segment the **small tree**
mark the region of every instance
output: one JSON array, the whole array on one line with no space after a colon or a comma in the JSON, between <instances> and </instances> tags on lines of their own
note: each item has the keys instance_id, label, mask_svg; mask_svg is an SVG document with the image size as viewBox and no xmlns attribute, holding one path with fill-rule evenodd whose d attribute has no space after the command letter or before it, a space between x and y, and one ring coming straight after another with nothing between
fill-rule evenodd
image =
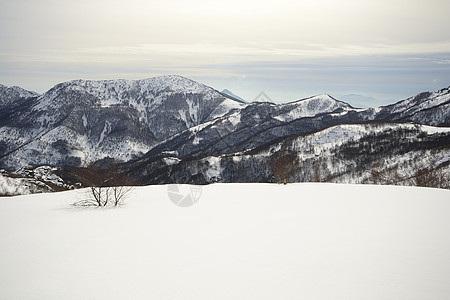
<instances>
[{"instance_id":1,"label":"small tree","mask_svg":"<svg viewBox=\"0 0 450 300\"><path fill-rule=\"evenodd\" d=\"M77 206L94 206L98 207L117 206L122 205L125 199L131 190L132 189L129 185L129 181L117 164L113 162L102 168L95 165L91 165L86 169L84 178L89 186L88 194L86 199L73 203Z\"/></svg>"}]
</instances>

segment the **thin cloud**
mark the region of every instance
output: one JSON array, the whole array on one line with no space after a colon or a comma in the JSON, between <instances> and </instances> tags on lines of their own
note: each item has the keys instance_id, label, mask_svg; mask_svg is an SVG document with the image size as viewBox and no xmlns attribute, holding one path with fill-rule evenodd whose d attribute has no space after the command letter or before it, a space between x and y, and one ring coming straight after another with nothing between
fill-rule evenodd
<instances>
[{"instance_id":1,"label":"thin cloud","mask_svg":"<svg viewBox=\"0 0 450 300\"><path fill-rule=\"evenodd\" d=\"M61 49L45 49L37 50L32 53L0 53L2 60L9 61L32 62L64 62L68 63L81 62L108 62L115 63L119 62L148 61L162 62L180 66L191 66L214 62L218 64L262 61L271 62L286 62L300 60L327 58L344 58L353 56L386 55L406 55L442 53L450 49L450 42L437 43L393 45L374 44L370 45L326 45L312 44L314 45L277 43L260 45L252 43L232 45L226 44L196 43L190 44L146 44L134 46L114 47L104 47L80 48L71 50ZM443 60L439 62L445 64L449 61Z\"/></svg>"},{"instance_id":2,"label":"thin cloud","mask_svg":"<svg viewBox=\"0 0 450 300\"><path fill-rule=\"evenodd\" d=\"M419 88L429 89L448 84L450 41L446 28L450 28L450 20L447 16L450 6L450 2L442 0L412 1L370 0L365 1L347 0L231 0L227 1L217 0L81 0L77 1L33 0L0 0L0 82L27 87L43 92L57 82L78 78L102 79L109 78L141 78L170 73L199 79L217 87L242 89L251 99L266 86L281 90L278 97L276 90L269 93L275 98L294 98L307 93L341 91L345 93L376 94L407 95Z\"/></svg>"}]
</instances>

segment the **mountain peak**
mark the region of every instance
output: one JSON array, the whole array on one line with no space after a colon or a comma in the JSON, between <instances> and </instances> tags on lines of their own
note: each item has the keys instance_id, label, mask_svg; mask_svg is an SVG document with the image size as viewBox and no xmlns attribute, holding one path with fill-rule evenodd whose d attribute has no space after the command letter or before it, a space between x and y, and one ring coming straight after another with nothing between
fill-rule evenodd
<instances>
[{"instance_id":1,"label":"mountain peak","mask_svg":"<svg viewBox=\"0 0 450 300\"><path fill-rule=\"evenodd\" d=\"M91 80L79 79L61 83L55 86L56 89L62 88L72 90L84 90L89 93L98 94L99 90L113 91L126 90L135 90L140 92L138 93L148 93L155 94L163 92L168 92L183 93L187 94L192 93L207 93L215 90L214 89L191 79L178 75L164 75L144 79L134 80L121 79L101 80Z\"/></svg>"},{"instance_id":2,"label":"mountain peak","mask_svg":"<svg viewBox=\"0 0 450 300\"><path fill-rule=\"evenodd\" d=\"M349 107L351 107L349 104L343 101L335 99L335 98L328 94L324 93L322 94L320 94L306 98L287 103L286 105L291 104L297 104L303 102L314 103L312 102L332 103L339 103L342 105Z\"/></svg>"},{"instance_id":3,"label":"mountain peak","mask_svg":"<svg viewBox=\"0 0 450 300\"><path fill-rule=\"evenodd\" d=\"M168 89L175 92L190 93L203 93L209 90L213 91L214 89L210 87L198 82L188 78L178 75L164 75L160 76L135 81L157 90L163 90Z\"/></svg>"},{"instance_id":4,"label":"mountain peak","mask_svg":"<svg viewBox=\"0 0 450 300\"><path fill-rule=\"evenodd\" d=\"M345 103L346 102L337 99L329 94L325 93L321 93L323 94L316 95L306 99L319 99L323 100L336 101Z\"/></svg>"},{"instance_id":5,"label":"mountain peak","mask_svg":"<svg viewBox=\"0 0 450 300\"><path fill-rule=\"evenodd\" d=\"M326 93L324 93L314 96L315 97L329 98L334 99L332 96Z\"/></svg>"}]
</instances>

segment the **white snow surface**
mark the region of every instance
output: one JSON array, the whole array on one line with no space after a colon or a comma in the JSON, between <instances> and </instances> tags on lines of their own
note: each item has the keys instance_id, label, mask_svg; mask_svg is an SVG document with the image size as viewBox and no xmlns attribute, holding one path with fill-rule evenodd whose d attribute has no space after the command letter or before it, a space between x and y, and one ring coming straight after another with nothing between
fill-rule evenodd
<instances>
[{"instance_id":1,"label":"white snow surface","mask_svg":"<svg viewBox=\"0 0 450 300\"><path fill-rule=\"evenodd\" d=\"M168 185L135 188L124 206L113 209L91 209L74 208L70 204L85 197L85 190L0 198L0 299L313 299L450 299L450 191L437 189L360 185L308 184L277 185L273 184L215 184L203 187L200 200L193 206L186 208L177 207L168 198Z\"/></svg>"}]
</instances>

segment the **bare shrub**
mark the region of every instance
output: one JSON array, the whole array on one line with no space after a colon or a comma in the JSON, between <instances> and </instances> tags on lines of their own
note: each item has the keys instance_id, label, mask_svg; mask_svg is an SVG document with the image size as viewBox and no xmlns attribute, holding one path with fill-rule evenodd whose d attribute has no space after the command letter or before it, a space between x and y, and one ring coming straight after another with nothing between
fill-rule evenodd
<instances>
[{"instance_id":1,"label":"bare shrub","mask_svg":"<svg viewBox=\"0 0 450 300\"><path fill-rule=\"evenodd\" d=\"M108 207L123 205L126 198L131 191L132 187L128 186L129 182L126 176L124 176L122 171L116 163L112 163L105 168L98 168L94 165L87 167L85 173L85 177L88 183L89 187L86 199L75 202L74 205L79 206Z\"/></svg>"}]
</instances>

